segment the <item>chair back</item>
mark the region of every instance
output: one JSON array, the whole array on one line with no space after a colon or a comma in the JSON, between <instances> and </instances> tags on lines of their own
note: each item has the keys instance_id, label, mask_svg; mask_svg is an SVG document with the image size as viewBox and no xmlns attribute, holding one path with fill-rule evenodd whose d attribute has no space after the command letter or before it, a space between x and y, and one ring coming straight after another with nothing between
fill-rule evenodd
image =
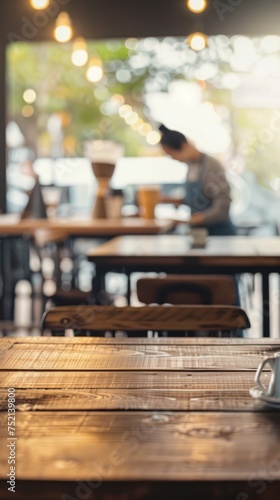
<instances>
[{"instance_id":1,"label":"chair back","mask_svg":"<svg viewBox=\"0 0 280 500\"><path fill-rule=\"evenodd\" d=\"M210 276L206 275L186 276L169 275L164 278L141 278L137 284L137 293L139 301L145 304L162 304L167 303L175 305L235 305L237 302L237 296L234 278L230 276Z\"/></svg>"},{"instance_id":2,"label":"chair back","mask_svg":"<svg viewBox=\"0 0 280 500\"><path fill-rule=\"evenodd\" d=\"M72 330L82 332L95 332L103 335L106 331L114 332L118 331L133 332L162 331L173 332L216 331L220 332L227 331L233 331L241 329L246 329L250 327L250 322L245 312L241 308L230 306L157 306L133 307L90 306L67 306L51 308L44 316L42 323L43 330L50 330L53 332L63 332L66 330Z\"/></svg>"}]
</instances>

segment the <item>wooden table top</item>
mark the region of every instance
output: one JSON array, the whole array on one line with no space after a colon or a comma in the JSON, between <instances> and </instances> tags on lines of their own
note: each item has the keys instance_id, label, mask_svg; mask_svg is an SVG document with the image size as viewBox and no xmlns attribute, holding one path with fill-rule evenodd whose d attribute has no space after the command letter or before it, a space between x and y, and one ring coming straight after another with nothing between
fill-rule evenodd
<instances>
[{"instance_id":1,"label":"wooden table top","mask_svg":"<svg viewBox=\"0 0 280 500\"><path fill-rule=\"evenodd\" d=\"M182 265L187 264L224 266L232 264L247 265L254 263L254 265L280 265L280 237L262 238L254 238L245 236L223 237L209 237L205 248L197 248L195 249L191 247L191 238L187 236L177 235L161 235L156 237L150 236L136 237L138 236L122 236L114 239L88 252L88 259L97 262L110 262L118 264L153 264Z\"/></svg>"},{"instance_id":2,"label":"wooden table top","mask_svg":"<svg viewBox=\"0 0 280 500\"><path fill-rule=\"evenodd\" d=\"M157 481L159 493L165 481L171 482L181 500L189 493L192 499L235 499L252 477L269 482L269 496L261 496L273 500L279 498L280 474L279 459L280 411L268 409L249 396L249 390L254 384L254 373L263 358L280 350L280 340L188 339L24 338L0 340L1 404L1 426L0 477L5 480L7 472L7 389L11 387L16 390L16 450L17 456L16 475L23 495L15 498L34 499L39 497L49 499L44 490L52 491L51 498L77 499L74 493L79 481L89 481L95 494L93 483L100 477L99 494L88 498L108 498L108 488L123 495L109 498L157 499L152 491ZM160 498L171 498L163 491Z\"/></svg>"},{"instance_id":3,"label":"wooden table top","mask_svg":"<svg viewBox=\"0 0 280 500\"><path fill-rule=\"evenodd\" d=\"M100 237L107 237L119 235L156 235L161 233L165 233L172 229L175 225L174 221L160 219L150 220L139 218L108 219L100 220L76 218L62 219L58 218L48 219L30 219L20 220L19 216L15 215L0 215L0 235L13 235L32 234L37 230L45 229L53 231L54 230L65 231L65 235L73 236L86 235Z\"/></svg>"}]
</instances>

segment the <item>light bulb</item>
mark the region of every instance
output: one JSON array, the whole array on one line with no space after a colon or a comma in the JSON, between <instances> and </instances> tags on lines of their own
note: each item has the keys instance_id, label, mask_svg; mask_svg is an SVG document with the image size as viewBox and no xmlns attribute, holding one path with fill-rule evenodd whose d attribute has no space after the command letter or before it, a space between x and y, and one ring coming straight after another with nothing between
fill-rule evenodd
<instances>
[{"instance_id":1,"label":"light bulb","mask_svg":"<svg viewBox=\"0 0 280 500\"><path fill-rule=\"evenodd\" d=\"M85 66L88 61L88 57L87 46L85 39L81 37L82 38L77 38L74 43L73 51L72 56L72 61L75 66L80 67Z\"/></svg>"},{"instance_id":2,"label":"light bulb","mask_svg":"<svg viewBox=\"0 0 280 500\"><path fill-rule=\"evenodd\" d=\"M50 2L50 0L30 0L31 5L34 9L41 10L45 9L49 6Z\"/></svg>"},{"instance_id":3,"label":"light bulb","mask_svg":"<svg viewBox=\"0 0 280 500\"><path fill-rule=\"evenodd\" d=\"M195 51L202 51L207 45L207 36L202 33L196 32L198 33L193 33L193 34L189 36L187 40L191 48Z\"/></svg>"},{"instance_id":4,"label":"light bulb","mask_svg":"<svg viewBox=\"0 0 280 500\"><path fill-rule=\"evenodd\" d=\"M189 9L191 11L195 13L200 13L204 11L206 9L207 5L207 1L205 0L188 0L187 2L187 6Z\"/></svg>"},{"instance_id":5,"label":"light bulb","mask_svg":"<svg viewBox=\"0 0 280 500\"><path fill-rule=\"evenodd\" d=\"M91 59L87 72L87 78L90 82L95 83L99 82L102 78L104 74L101 60L98 57Z\"/></svg>"},{"instance_id":6,"label":"light bulb","mask_svg":"<svg viewBox=\"0 0 280 500\"><path fill-rule=\"evenodd\" d=\"M58 17L56 22L56 26L54 34L56 40L61 43L65 43L71 40L73 35L72 25L71 24L71 20L67 12L61 12Z\"/></svg>"}]
</instances>

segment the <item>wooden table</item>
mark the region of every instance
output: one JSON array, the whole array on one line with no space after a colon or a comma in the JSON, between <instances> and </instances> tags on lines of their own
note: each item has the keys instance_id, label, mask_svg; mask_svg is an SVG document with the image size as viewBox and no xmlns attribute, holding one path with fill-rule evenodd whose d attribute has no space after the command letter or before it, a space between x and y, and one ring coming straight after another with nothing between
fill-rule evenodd
<instances>
[{"instance_id":1,"label":"wooden table","mask_svg":"<svg viewBox=\"0 0 280 500\"><path fill-rule=\"evenodd\" d=\"M269 275L280 271L280 237L268 238L234 237L210 237L205 249L191 249L191 240L188 236L172 235L163 235L156 238L152 236L140 237L119 237L87 253L89 260L95 263L97 268L97 292L102 289L104 281L104 275L110 271L126 273L129 277L132 272L158 272L196 274L202 273L221 274L261 273L262 277L263 309L263 328L264 336L270 336ZM130 287L128 287L128 297L130 297Z\"/></svg>"},{"instance_id":2,"label":"wooden table","mask_svg":"<svg viewBox=\"0 0 280 500\"><path fill-rule=\"evenodd\" d=\"M3 278L2 302L0 296L0 317L10 320L12 319L13 299L15 284L18 279L18 275L13 279L16 267L15 262L20 261L19 270L19 279L23 279L30 280L29 259L29 251L30 239L36 231L44 229L50 231L59 231L65 234L65 239L69 238L73 239L81 237L94 238L111 238L120 235L155 235L171 231L175 227L175 222L161 219L149 220L141 218L125 218L118 220L104 220L82 219L77 218L65 219L54 218L52 219L30 219L20 220L19 215L0 215L0 274Z\"/></svg>"},{"instance_id":3,"label":"wooden table","mask_svg":"<svg viewBox=\"0 0 280 500\"><path fill-rule=\"evenodd\" d=\"M201 500L247 500L257 498L279 500L280 486L280 413L266 408L249 396L249 390L254 384L255 370L263 358L280 350L280 341L265 340L203 339L158 339L31 338L27 339L5 339L0 342L1 412L0 499L43 500L107 499L126 500L184 499ZM16 494L7 493L6 476L8 472L7 423L7 388L15 388L16 410Z\"/></svg>"},{"instance_id":4,"label":"wooden table","mask_svg":"<svg viewBox=\"0 0 280 500\"><path fill-rule=\"evenodd\" d=\"M175 227L175 222L168 220L159 219L149 220L135 217L119 219L95 220L88 218L74 218L30 219L20 220L19 216L15 215L0 215L0 234L5 236L12 235L16 236L24 234L31 235L39 229L56 230L62 230L70 237L84 236L93 237L112 237L120 235L154 235L168 232Z\"/></svg>"}]
</instances>

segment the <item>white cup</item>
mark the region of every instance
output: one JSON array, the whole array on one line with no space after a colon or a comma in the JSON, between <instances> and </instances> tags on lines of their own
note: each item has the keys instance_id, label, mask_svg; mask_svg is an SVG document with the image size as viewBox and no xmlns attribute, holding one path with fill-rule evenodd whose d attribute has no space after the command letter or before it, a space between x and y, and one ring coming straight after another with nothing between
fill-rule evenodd
<instances>
[{"instance_id":1,"label":"white cup","mask_svg":"<svg viewBox=\"0 0 280 500\"><path fill-rule=\"evenodd\" d=\"M274 398L280 398L280 352L274 355L273 357L269 357L263 360L258 369L256 374L255 381L264 396L268 396ZM268 389L264 386L260 379L264 369L268 364L272 370L272 374L269 382Z\"/></svg>"}]
</instances>

